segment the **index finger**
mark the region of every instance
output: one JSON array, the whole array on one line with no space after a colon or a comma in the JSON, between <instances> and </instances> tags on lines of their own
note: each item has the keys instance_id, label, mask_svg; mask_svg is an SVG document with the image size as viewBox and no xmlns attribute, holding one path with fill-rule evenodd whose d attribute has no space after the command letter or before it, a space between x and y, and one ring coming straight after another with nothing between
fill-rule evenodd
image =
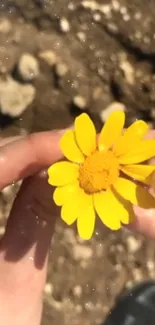
<instances>
[{"instance_id":1,"label":"index finger","mask_svg":"<svg viewBox=\"0 0 155 325\"><path fill-rule=\"evenodd\" d=\"M45 168L55 161L61 159L62 155L59 146L59 142L63 131L57 132L52 132L49 131L45 132L35 133L23 138L19 139L5 145L0 148L0 191L6 186L12 183L36 173Z\"/></svg>"}]
</instances>

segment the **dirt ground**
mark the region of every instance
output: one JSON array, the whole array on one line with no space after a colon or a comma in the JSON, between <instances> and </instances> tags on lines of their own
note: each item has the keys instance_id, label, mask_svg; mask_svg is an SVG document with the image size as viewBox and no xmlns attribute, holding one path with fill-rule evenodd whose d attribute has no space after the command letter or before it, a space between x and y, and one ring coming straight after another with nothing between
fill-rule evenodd
<instances>
[{"instance_id":1,"label":"dirt ground","mask_svg":"<svg viewBox=\"0 0 155 325\"><path fill-rule=\"evenodd\" d=\"M93 119L99 130L111 110L119 108L127 112L127 126L137 118L142 118L154 127L155 107L155 5L153 0L48 0L0 0L0 120L1 136L6 136L65 127L69 126L81 111L87 111ZM139 236L125 230L115 233L106 230L103 226L98 228L94 237L88 242L84 242L78 238L74 229L65 227L59 219L56 229L50 259L47 283L45 287L43 320L41 325L82 325L101 325L121 291L146 278L155 278L155 254L154 243ZM11 197L2 192L0 199L2 214L0 231L4 226L4 219L9 210L14 190L10 187Z\"/></svg>"}]
</instances>

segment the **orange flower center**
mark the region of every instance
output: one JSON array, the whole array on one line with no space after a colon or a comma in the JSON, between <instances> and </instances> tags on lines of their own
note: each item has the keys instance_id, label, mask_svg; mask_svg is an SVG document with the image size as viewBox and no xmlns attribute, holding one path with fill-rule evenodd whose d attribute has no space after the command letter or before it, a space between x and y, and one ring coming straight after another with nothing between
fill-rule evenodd
<instances>
[{"instance_id":1,"label":"orange flower center","mask_svg":"<svg viewBox=\"0 0 155 325\"><path fill-rule=\"evenodd\" d=\"M98 151L94 152L91 156L89 156L86 158L84 163L80 166L79 171L79 183L86 193L91 194L98 192L102 190L107 190L117 179L119 175L119 165L117 160L112 151L108 150L110 151L104 151L100 152Z\"/></svg>"}]
</instances>

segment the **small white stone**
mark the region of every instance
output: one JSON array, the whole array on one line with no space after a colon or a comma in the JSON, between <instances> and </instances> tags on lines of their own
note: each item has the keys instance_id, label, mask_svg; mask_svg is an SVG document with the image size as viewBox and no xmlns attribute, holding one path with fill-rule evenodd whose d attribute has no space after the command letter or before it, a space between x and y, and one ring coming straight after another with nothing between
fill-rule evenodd
<instances>
[{"instance_id":1,"label":"small white stone","mask_svg":"<svg viewBox=\"0 0 155 325\"><path fill-rule=\"evenodd\" d=\"M120 5L119 1L115 0L112 0L112 6L115 11L119 11L120 9Z\"/></svg>"},{"instance_id":2,"label":"small white stone","mask_svg":"<svg viewBox=\"0 0 155 325\"><path fill-rule=\"evenodd\" d=\"M92 1L88 0L83 0L85 1L81 1L83 2L81 3L84 8L89 9L93 11L98 10L98 9L100 6L96 1L90 0Z\"/></svg>"},{"instance_id":3,"label":"small white stone","mask_svg":"<svg viewBox=\"0 0 155 325\"><path fill-rule=\"evenodd\" d=\"M109 15L111 13L111 9L110 5L101 5L100 7L100 11L106 15Z\"/></svg>"},{"instance_id":4,"label":"small white stone","mask_svg":"<svg viewBox=\"0 0 155 325\"><path fill-rule=\"evenodd\" d=\"M124 22L125 21L129 21L131 18L129 14L125 14L123 17Z\"/></svg>"},{"instance_id":5,"label":"small white stone","mask_svg":"<svg viewBox=\"0 0 155 325\"><path fill-rule=\"evenodd\" d=\"M101 111L100 116L102 121L105 122L112 112L117 111L125 111L125 105L119 102L112 102L112 103L108 105L105 109Z\"/></svg>"},{"instance_id":6,"label":"small white stone","mask_svg":"<svg viewBox=\"0 0 155 325\"><path fill-rule=\"evenodd\" d=\"M94 306L92 302L90 301L89 301L85 303L85 309L88 311L92 311L94 308Z\"/></svg>"},{"instance_id":7,"label":"small white stone","mask_svg":"<svg viewBox=\"0 0 155 325\"><path fill-rule=\"evenodd\" d=\"M87 104L86 100L83 96L79 95L78 95L74 97L73 100L74 105L75 105L82 110L84 110L86 108Z\"/></svg>"},{"instance_id":8,"label":"small white stone","mask_svg":"<svg viewBox=\"0 0 155 325\"><path fill-rule=\"evenodd\" d=\"M133 276L135 281L138 282L142 281L144 277L142 271L139 269L133 269Z\"/></svg>"},{"instance_id":9,"label":"small white stone","mask_svg":"<svg viewBox=\"0 0 155 325\"><path fill-rule=\"evenodd\" d=\"M93 252L91 248L85 245L78 245L78 244L74 246L73 249L73 255L76 261L77 260L81 260L79 259L87 260L91 259L93 255Z\"/></svg>"},{"instance_id":10,"label":"small white stone","mask_svg":"<svg viewBox=\"0 0 155 325\"><path fill-rule=\"evenodd\" d=\"M0 33L6 34L10 32L12 28L12 24L11 23L8 19L4 18L0 19Z\"/></svg>"},{"instance_id":11,"label":"small white stone","mask_svg":"<svg viewBox=\"0 0 155 325\"><path fill-rule=\"evenodd\" d=\"M133 282L129 280L130 281L126 282L126 287L127 289L131 289L133 286Z\"/></svg>"},{"instance_id":12,"label":"small white stone","mask_svg":"<svg viewBox=\"0 0 155 325\"><path fill-rule=\"evenodd\" d=\"M35 57L28 53L25 53L20 57L18 66L18 70L21 77L24 81L30 81L36 78L39 74L39 65L37 59Z\"/></svg>"},{"instance_id":13,"label":"small white stone","mask_svg":"<svg viewBox=\"0 0 155 325\"><path fill-rule=\"evenodd\" d=\"M95 13L93 16L94 21L99 22L101 19L101 15L99 13Z\"/></svg>"},{"instance_id":14,"label":"small white stone","mask_svg":"<svg viewBox=\"0 0 155 325\"><path fill-rule=\"evenodd\" d=\"M75 244L76 242L76 238L73 230L72 229L68 229L68 228L64 230L64 237L65 241L69 243L70 244Z\"/></svg>"},{"instance_id":15,"label":"small white stone","mask_svg":"<svg viewBox=\"0 0 155 325\"><path fill-rule=\"evenodd\" d=\"M0 80L0 111L4 114L8 115L12 117L17 117L21 115L25 110L32 102L34 100L35 94L35 90L34 86L30 85L24 85L20 84L12 79L12 78L8 77L6 81Z\"/></svg>"},{"instance_id":16,"label":"small white stone","mask_svg":"<svg viewBox=\"0 0 155 325\"><path fill-rule=\"evenodd\" d=\"M53 291L53 285L50 283L46 283L45 285L44 292L48 295L52 295Z\"/></svg>"},{"instance_id":17,"label":"small white stone","mask_svg":"<svg viewBox=\"0 0 155 325\"><path fill-rule=\"evenodd\" d=\"M121 7L120 10L121 14L123 15L127 14L127 8L125 7Z\"/></svg>"},{"instance_id":18,"label":"small white stone","mask_svg":"<svg viewBox=\"0 0 155 325\"><path fill-rule=\"evenodd\" d=\"M0 227L0 236L4 235L5 231L5 227Z\"/></svg>"},{"instance_id":19,"label":"small white stone","mask_svg":"<svg viewBox=\"0 0 155 325\"><path fill-rule=\"evenodd\" d=\"M13 196L13 192L12 185L9 185L5 187L2 191L2 195L4 198L5 199L9 199Z\"/></svg>"},{"instance_id":20,"label":"small white stone","mask_svg":"<svg viewBox=\"0 0 155 325\"><path fill-rule=\"evenodd\" d=\"M62 19L61 17L60 24L60 28L62 32L66 33L70 31L70 25L68 20L64 17Z\"/></svg>"},{"instance_id":21,"label":"small white stone","mask_svg":"<svg viewBox=\"0 0 155 325\"><path fill-rule=\"evenodd\" d=\"M80 285L76 285L73 289L73 292L74 296L78 297L79 299L82 294L82 287Z\"/></svg>"},{"instance_id":22,"label":"small white stone","mask_svg":"<svg viewBox=\"0 0 155 325\"><path fill-rule=\"evenodd\" d=\"M86 40L86 34L83 32L78 32L77 35L78 39L82 42L84 43Z\"/></svg>"},{"instance_id":23,"label":"small white stone","mask_svg":"<svg viewBox=\"0 0 155 325\"><path fill-rule=\"evenodd\" d=\"M55 53L51 50L48 50L44 51L39 54L39 58L40 58L45 61L48 65L53 66L57 63L57 57Z\"/></svg>"},{"instance_id":24,"label":"small white stone","mask_svg":"<svg viewBox=\"0 0 155 325\"><path fill-rule=\"evenodd\" d=\"M82 311L82 306L80 305L76 305L75 308L77 313L81 313Z\"/></svg>"},{"instance_id":25,"label":"small white stone","mask_svg":"<svg viewBox=\"0 0 155 325\"><path fill-rule=\"evenodd\" d=\"M147 261L146 265L147 263L147 267L149 271L153 271L155 268L155 264L153 260L148 260L150 261Z\"/></svg>"},{"instance_id":26,"label":"small white stone","mask_svg":"<svg viewBox=\"0 0 155 325\"><path fill-rule=\"evenodd\" d=\"M129 236L127 239L127 246L129 253L134 253L139 250L140 246L141 246L140 241L139 241L133 236Z\"/></svg>"},{"instance_id":27,"label":"small white stone","mask_svg":"<svg viewBox=\"0 0 155 325\"><path fill-rule=\"evenodd\" d=\"M70 11L74 11L75 9L75 4L72 2L71 1L68 5L68 8Z\"/></svg>"},{"instance_id":28,"label":"small white stone","mask_svg":"<svg viewBox=\"0 0 155 325\"><path fill-rule=\"evenodd\" d=\"M62 77L66 75L68 71L68 68L66 64L62 63L58 63L56 66L56 72L59 77Z\"/></svg>"}]
</instances>

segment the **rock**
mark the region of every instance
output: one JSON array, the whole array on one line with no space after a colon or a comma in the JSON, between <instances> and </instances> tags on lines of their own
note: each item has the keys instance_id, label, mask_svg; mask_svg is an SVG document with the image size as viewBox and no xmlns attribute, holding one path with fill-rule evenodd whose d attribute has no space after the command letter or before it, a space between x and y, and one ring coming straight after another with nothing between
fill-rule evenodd
<instances>
[{"instance_id":1,"label":"rock","mask_svg":"<svg viewBox=\"0 0 155 325\"><path fill-rule=\"evenodd\" d=\"M10 77L8 77L5 81L1 79L0 80L0 110L2 114L8 115L14 118L20 116L33 101L35 97L35 91L36 93L34 86L30 85L23 85L15 81Z\"/></svg>"},{"instance_id":2,"label":"rock","mask_svg":"<svg viewBox=\"0 0 155 325\"><path fill-rule=\"evenodd\" d=\"M61 77L65 76L68 71L68 68L66 64L62 63L58 63L56 66L56 74L60 77Z\"/></svg>"},{"instance_id":3,"label":"rock","mask_svg":"<svg viewBox=\"0 0 155 325\"><path fill-rule=\"evenodd\" d=\"M136 282L141 282L144 278L144 276L141 269L139 269L135 268L134 270L133 268L133 277Z\"/></svg>"},{"instance_id":4,"label":"rock","mask_svg":"<svg viewBox=\"0 0 155 325\"><path fill-rule=\"evenodd\" d=\"M10 32L12 28L12 24L11 23L8 19L4 18L0 19L0 33L6 34Z\"/></svg>"},{"instance_id":5,"label":"rock","mask_svg":"<svg viewBox=\"0 0 155 325\"><path fill-rule=\"evenodd\" d=\"M82 42L84 43L86 40L86 33L82 32L78 32L77 34L77 38Z\"/></svg>"},{"instance_id":6,"label":"rock","mask_svg":"<svg viewBox=\"0 0 155 325\"><path fill-rule=\"evenodd\" d=\"M60 28L63 33L66 33L70 31L70 25L68 20L64 17L62 19L61 17L60 24Z\"/></svg>"},{"instance_id":7,"label":"rock","mask_svg":"<svg viewBox=\"0 0 155 325\"><path fill-rule=\"evenodd\" d=\"M74 246L73 249L73 255L76 261L77 260L81 260L79 259L87 260L91 258L92 258L93 252L91 248L85 245L78 245L78 244Z\"/></svg>"},{"instance_id":8,"label":"rock","mask_svg":"<svg viewBox=\"0 0 155 325\"><path fill-rule=\"evenodd\" d=\"M80 285L76 285L73 289L73 293L75 297L76 295L77 299L78 297L79 299L82 294L82 287Z\"/></svg>"},{"instance_id":9,"label":"rock","mask_svg":"<svg viewBox=\"0 0 155 325\"><path fill-rule=\"evenodd\" d=\"M74 231L72 229L68 229L68 228L64 230L64 237L65 241L69 243L70 244L74 245L76 243L76 239Z\"/></svg>"},{"instance_id":10,"label":"rock","mask_svg":"<svg viewBox=\"0 0 155 325\"><path fill-rule=\"evenodd\" d=\"M132 64L126 59L122 60L120 63L120 67L123 72L127 82L132 85L133 83L134 85L135 79L135 70Z\"/></svg>"},{"instance_id":11,"label":"rock","mask_svg":"<svg viewBox=\"0 0 155 325\"><path fill-rule=\"evenodd\" d=\"M73 100L74 105L78 107L79 109L84 110L86 108L87 104L86 100L83 96L79 95L78 95L74 97Z\"/></svg>"},{"instance_id":12,"label":"rock","mask_svg":"<svg viewBox=\"0 0 155 325\"><path fill-rule=\"evenodd\" d=\"M100 116L102 121L105 122L111 113L115 111L125 111L125 105L119 102L112 102L112 103L108 105L105 109L101 111Z\"/></svg>"},{"instance_id":13,"label":"rock","mask_svg":"<svg viewBox=\"0 0 155 325\"><path fill-rule=\"evenodd\" d=\"M127 239L127 246L129 253L135 253L139 249L141 244L140 241L139 241L133 236L129 236Z\"/></svg>"},{"instance_id":14,"label":"rock","mask_svg":"<svg viewBox=\"0 0 155 325\"><path fill-rule=\"evenodd\" d=\"M4 235L5 231L5 227L2 227L1 225L0 230L0 236Z\"/></svg>"},{"instance_id":15,"label":"rock","mask_svg":"<svg viewBox=\"0 0 155 325\"><path fill-rule=\"evenodd\" d=\"M47 50L45 51L44 51L39 54L39 58L43 59L49 66L54 66L57 62L57 57L55 53L51 50Z\"/></svg>"},{"instance_id":16,"label":"rock","mask_svg":"<svg viewBox=\"0 0 155 325\"><path fill-rule=\"evenodd\" d=\"M44 292L48 295L52 295L53 291L53 285L50 283L46 283L44 288Z\"/></svg>"},{"instance_id":17,"label":"rock","mask_svg":"<svg viewBox=\"0 0 155 325\"><path fill-rule=\"evenodd\" d=\"M18 71L23 81L30 81L36 78L39 74L39 65L37 59L35 57L28 53L25 53L20 57L18 65Z\"/></svg>"},{"instance_id":18,"label":"rock","mask_svg":"<svg viewBox=\"0 0 155 325\"><path fill-rule=\"evenodd\" d=\"M155 264L153 260L148 260L146 263L147 268L149 271L153 271L155 268Z\"/></svg>"}]
</instances>

